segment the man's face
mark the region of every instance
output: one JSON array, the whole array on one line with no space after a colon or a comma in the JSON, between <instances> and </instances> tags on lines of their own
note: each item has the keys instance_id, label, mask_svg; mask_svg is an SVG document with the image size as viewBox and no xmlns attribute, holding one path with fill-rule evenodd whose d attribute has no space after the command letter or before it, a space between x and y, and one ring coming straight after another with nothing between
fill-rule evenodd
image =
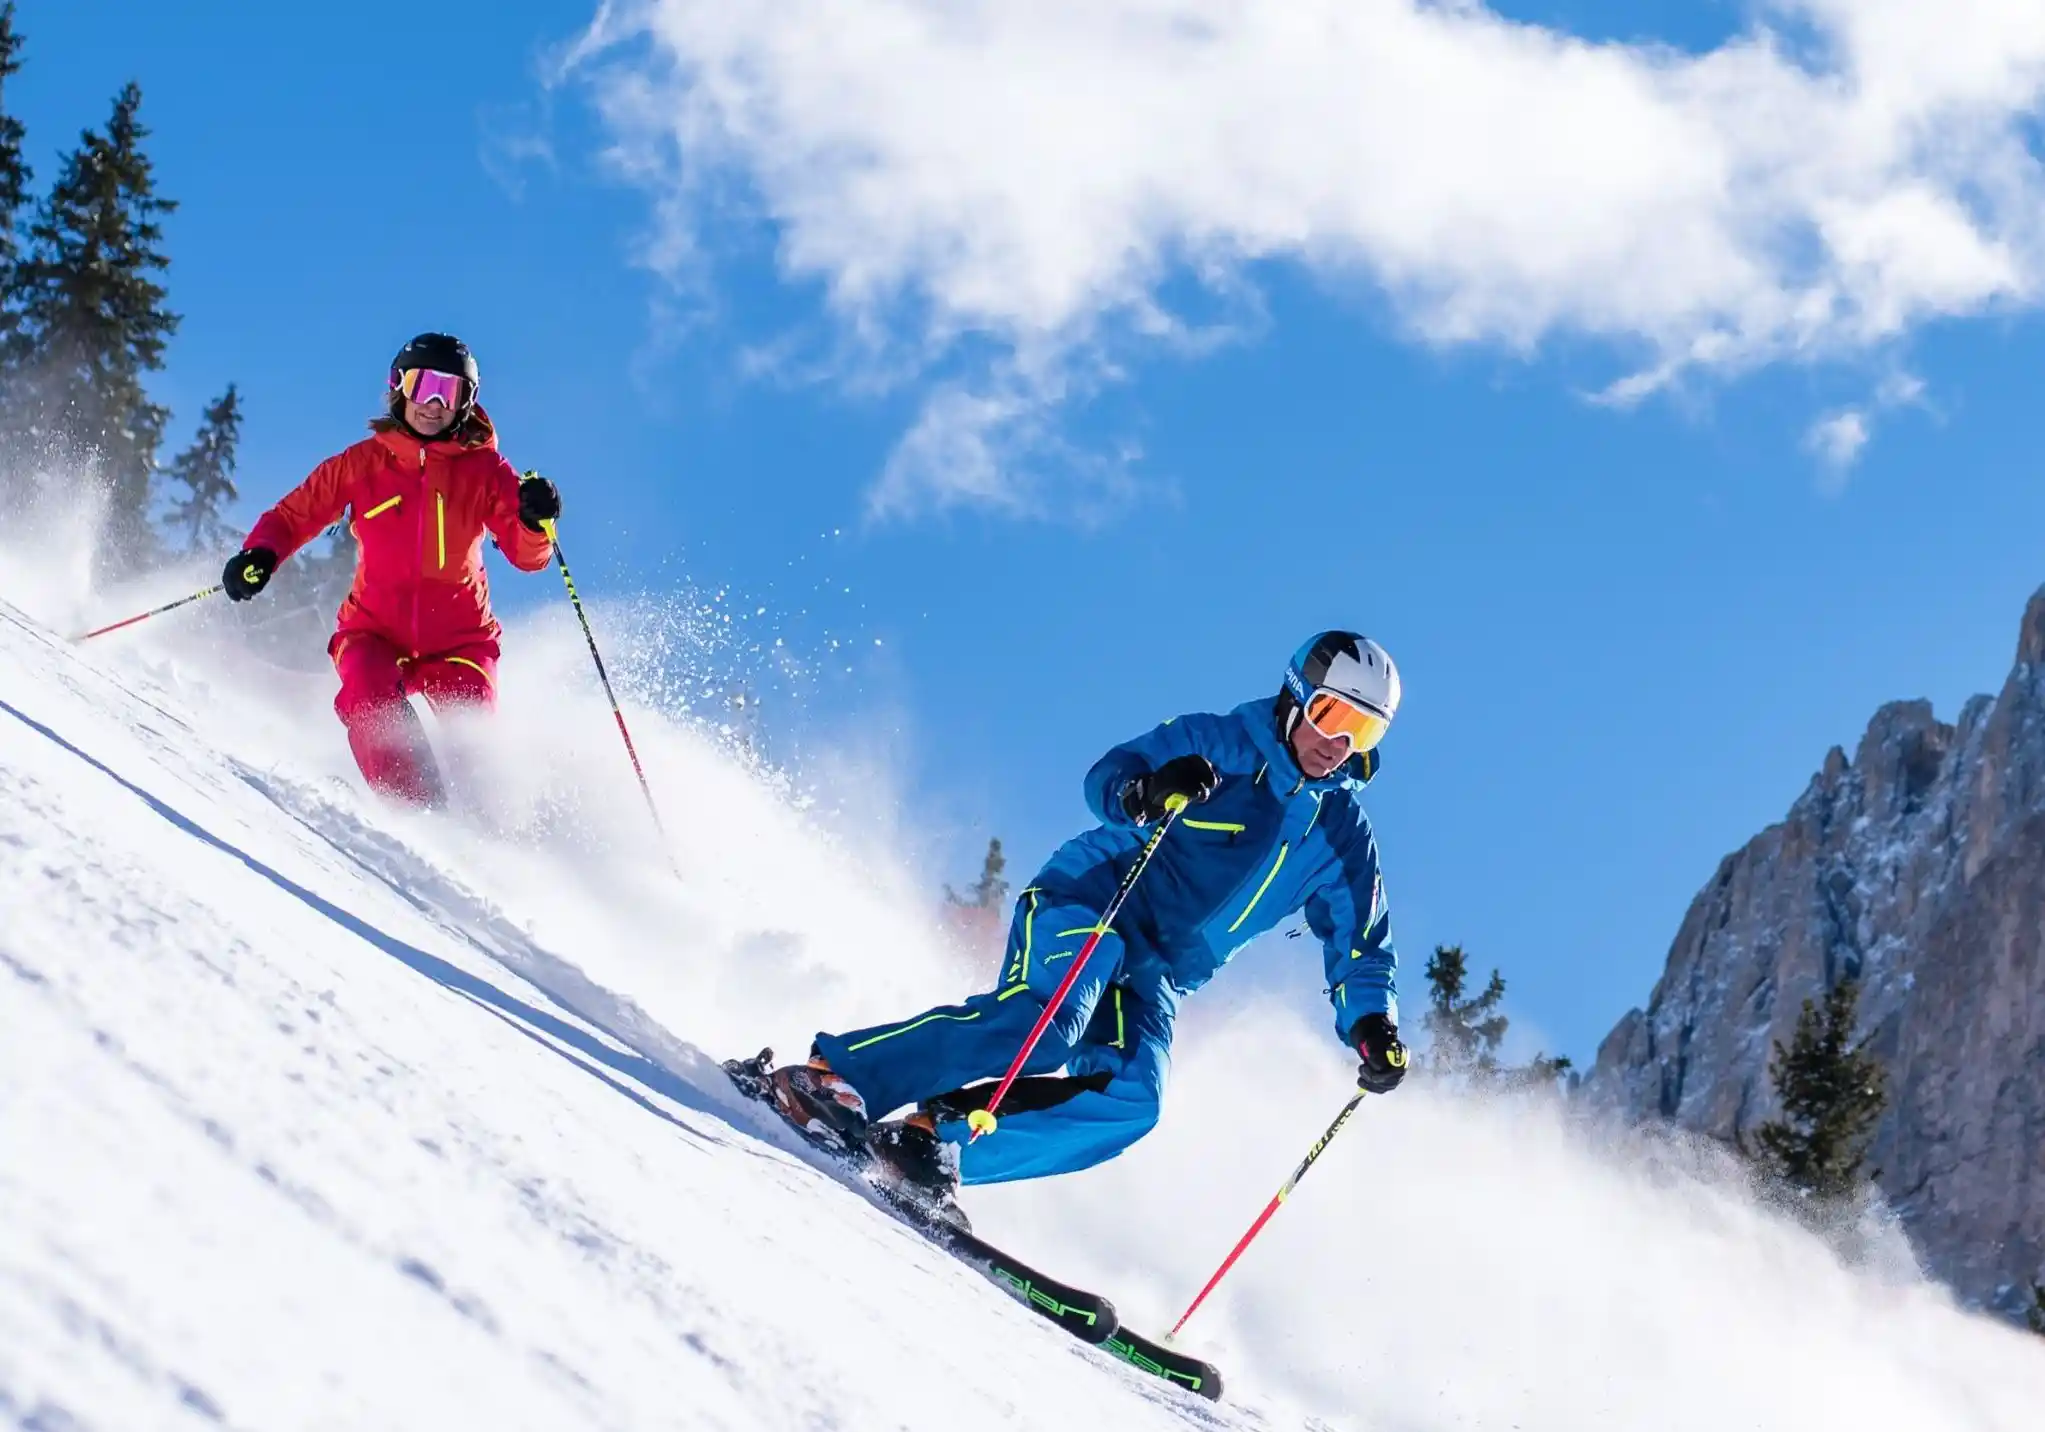
<instances>
[{"instance_id":1,"label":"man's face","mask_svg":"<svg viewBox=\"0 0 2045 1432\"><path fill-rule=\"evenodd\" d=\"M1352 749L1348 736L1330 737L1322 734L1302 715L1295 723L1290 742L1292 751L1303 773L1310 779L1318 780L1328 777L1348 759Z\"/></svg>"}]
</instances>

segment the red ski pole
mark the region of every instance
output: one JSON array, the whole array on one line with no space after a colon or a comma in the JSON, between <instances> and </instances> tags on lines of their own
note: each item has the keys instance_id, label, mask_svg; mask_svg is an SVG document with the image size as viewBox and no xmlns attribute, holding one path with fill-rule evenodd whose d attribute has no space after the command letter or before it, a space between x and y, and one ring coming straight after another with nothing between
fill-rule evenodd
<instances>
[{"instance_id":1,"label":"red ski pole","mask_svg":"<svg viewBox=\"0 0 2045 1432\"><path fill-rule=\"evenodd\" d=\"M1304 1159L1238 1242L1164 1338L1168 1342L1174 1338L1290 1195L1294 1188L1358 1107L1365 1096L1365 1091L1359 1090L1350 1099L1325 1133L1311 1148Z\"/></svg>"},{"instance_id":2,"label":"red ski pole","mask_svg":"<svg viewBox=\"0 0 2045 1432\"><path fill-rule=\"evenodd\" d=\"M154 609L112 624L88 632L71 639L75 643L80 643L128 627L186 605L223 592L224 586L216 585L207 589L176 600Z\"/></svg>"},{"instance_id":3,"label":"red ski pole","mask_svg":"<svg viewBox=\"0 0 2045 1432\"><path fill-rule=\"evenodd\" d=\"M1188 803L1186 796L1174 795L1167 798L1165 815L1123 880L1097 926L1086 939L1069 970L1045 1006L985 1108L974 1110L968 1117L969 1143L996 1129L995 1111L1027 1062L1055 1014L1103 937L1111 928L1122 907L1164 836Z\"/></svg>"}]
</instances>

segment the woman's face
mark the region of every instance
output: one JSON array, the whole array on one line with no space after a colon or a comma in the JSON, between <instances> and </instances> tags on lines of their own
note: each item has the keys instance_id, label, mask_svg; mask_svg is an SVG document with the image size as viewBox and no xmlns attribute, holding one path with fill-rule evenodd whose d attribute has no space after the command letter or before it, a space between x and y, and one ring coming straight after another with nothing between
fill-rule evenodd
<instances>
[{"instance_id":1,"label":"woman's face","mask_svg":"<svg viewBox=\"0 0 2045 1432\"><path fill-rule=\"evenodd\" d=\"M406 424L415 432L426 438L438 436L452 424L454 415L448 407L437 399L422 405L406 399L404 403Z\"/></svg>"}]
</instances>

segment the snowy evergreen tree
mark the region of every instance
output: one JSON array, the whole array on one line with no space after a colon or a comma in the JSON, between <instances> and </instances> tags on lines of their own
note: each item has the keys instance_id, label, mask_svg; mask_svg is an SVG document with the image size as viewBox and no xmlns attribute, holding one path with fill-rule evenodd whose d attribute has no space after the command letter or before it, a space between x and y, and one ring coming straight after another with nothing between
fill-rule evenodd
<instances>
[{"instance_id":1,"label":"snowy evergreen tree","mask_svg":"<svg viewBox=\"0 0 2045 1432\"><path fill-rule=\"evenodd\" d=\"M2031 1331L2045 1337L2045 1283L2032 1283L2033 1299L2032 1306L2026 1311L2026 1323Z\"/></svg>"},{"instance_id":2,"label":"snowy evergreen tree","mask_svg":"<svg viewBox=\"0 0 2045 1432\"><path fill-rule=\"evenodd\" d=\"M237 388L231 383L223 395L208 407L192 444L171 463L166 473L179 490L173 498L167 523L180 538L183 552L190 554L229 552L239 536L226 523L222 509L239 497L233 478L242 415Z\"/></svg>"},{"instance_id":3,"label":"snowy evergreen tree","mask_svg":"<svg viewBox=\"0 0 2045 1432\"><path fill-rule=\"evenodd\" d=\"M1754 1136L1756 1162L1782 1185L1821 1202L1835 1202L1855 1192L1864 1181L1862 1171L1867 1147L1886 1102L1884 1070L1866 1049L1867 1039L1854 1040L1859 988L1857 979L1846 978L1832 987L1821 1004L1805 999L1790 1043L1777 1045L1770 1061L1769 1074L1783 1111L1782 1117L1758 1127Z\"/></svg>"},{"instance_id":4,"label":"snowy evergreen tree","mask_svg":"<svg viewBox=\"0 0 2045 1432\"><path fill-rule=\"evenodd\" d=\"M946 886L946 898L954 906L983 910L1000 910L1007 906L1010 887L1005 875L1006 861L1000 839L990 839L979 878L963 897Z\"/></svg>"},{"instance_id":5,"label":"snowy evergreen tree","mask_svg":"<svg viewBox=\"0 0 2045 1432\"><path fill-rule=\"evenodd\" d=\"M161 369L165 346L180 320L164 306L168 294L157 278L168 269L160 220L177 206L156 194L152 166L142 147L149 133L139 120L141 90L132 82L119 95L104 131L84 133L28 230L29 244L14 272L15 327L6 337L9 404L16 428L42 463L76 464L92 472L108 497L106 559L122 565L148 559L157 545L147 522L156 457L169 414L144 391L144 375Z\"/></svg>"}]
</instances>

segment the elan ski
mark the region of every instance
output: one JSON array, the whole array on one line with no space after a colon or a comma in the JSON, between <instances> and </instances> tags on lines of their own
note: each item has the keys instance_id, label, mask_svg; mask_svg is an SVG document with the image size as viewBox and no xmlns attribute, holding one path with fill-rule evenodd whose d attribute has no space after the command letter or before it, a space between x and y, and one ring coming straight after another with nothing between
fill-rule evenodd
<instances>
[{"instance_id":1,"label":"elan ski","mask_svg":"<svg viewBox=\"0 0 2045 1432\"><path fill-rule=\"evenodd\" d=\"M873 1160L865 1151L822 1127L799 1129L809 1143L865 1183L906 1224L983 1275L1003 1291L1082 1342L1100 1347L1128 1365L1213 1401L1221 1396L1221 1374L1210 1364L1193 1359L1120 1326L1113 1304L1102 1296L1056 1280L971 1233L955 1205L940 1209L928 1206L873 1174ZM764 1049L752 1059L725 1061L722 1067L740 1092L779 1111L767 1084L773 1053Z\"/></svg>"},{"instance_id":2,"label":"elan ski","mask_svg":"<svg viewBox=\"0 0 2045 1432\"><path fill-rule=\"evenodd\" d=\"M1132 1366L1190 1391L1209 1400L1218 1401L1222 1394L1222 1380L1218 1369L1211 1364L1185 1355L1123 1327L1104 1343L1105 1350Z\"/></svg>"},{"instance_id":3,"label":"elan ski","mask_svg":"<svg viewBox=\"0 0 2045 1432\"><path fill-rule=\"evenodd\" d=\"M1112 1304L1103 1297L1052 1279L973 1235L950 1227L916 1225L934 1242L979 1271L1007 1293L1081 1341L1097 1346L1111 1343L1118 1332L1118 1319Z\"/></svg>"}]
</instances>

